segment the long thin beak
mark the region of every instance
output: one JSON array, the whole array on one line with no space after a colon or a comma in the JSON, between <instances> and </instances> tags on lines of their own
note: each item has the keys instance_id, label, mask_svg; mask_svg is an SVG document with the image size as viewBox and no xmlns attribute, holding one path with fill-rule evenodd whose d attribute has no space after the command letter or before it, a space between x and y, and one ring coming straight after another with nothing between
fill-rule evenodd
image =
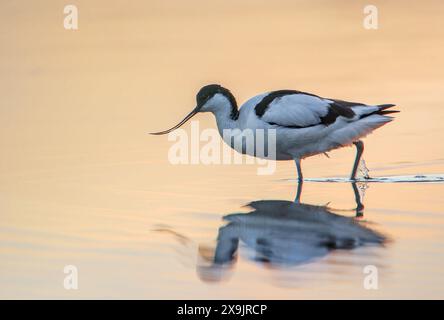
<instances>
[{"instance_id":1,"label":"long thin beak","mask_svg":"<svg viewBox=\"0 0 444 320\"><path fill-rule=\"evenodd\" d=\"M154 132L149 134L156 135L161 135L166 134L180 127L190 119L197 113L198 113L199 107L197 107L191 111L182 121L175 126L167 130L159 132Z\"/></svg>"}]
</instances>

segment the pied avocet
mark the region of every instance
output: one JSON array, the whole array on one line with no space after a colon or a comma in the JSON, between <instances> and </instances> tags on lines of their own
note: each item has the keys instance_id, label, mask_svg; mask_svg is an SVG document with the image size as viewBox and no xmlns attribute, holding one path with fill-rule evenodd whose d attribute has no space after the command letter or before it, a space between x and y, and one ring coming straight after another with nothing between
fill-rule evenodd
<instances>
[{"instance_id":1,"label":"pied avocet","mask_svg":"<svg viewBox=\"0 0 444 320\"><path fill-rule=\"evenodd\" d=\"M201 88L196 96L197 106L179 123L170 129L152 134L166 134L178 128L199 112L210 112L215 115L219 132L226 142L232 147L234 139L223 135L224 129L229 129L236 134L241 134L242 130L251 129L254 133L258 129L276 129L276 150L275 160L295 160L297 168L299 181L303 180L301 168L301 159L314 155L324 153L334 149L354 144L357 150L350 180L355 180L357 170L364 148L363 143L360 139L385 124L394 119L387 115L399 111L389 110L394 104L369 105L335 99L323 98L314 94L293 90L281 90L264 93L251 98L238 109L236 99L228 89L216 84L211 84ZM244 147L240 152L249 153Z\"/></svg>"}]
</instances>

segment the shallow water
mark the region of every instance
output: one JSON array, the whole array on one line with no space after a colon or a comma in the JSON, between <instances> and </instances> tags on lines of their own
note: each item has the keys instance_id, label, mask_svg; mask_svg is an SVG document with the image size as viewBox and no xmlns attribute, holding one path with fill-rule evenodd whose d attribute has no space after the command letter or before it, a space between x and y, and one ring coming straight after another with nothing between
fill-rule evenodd
<instances>
[{"instance_id":1,"label":"shallow water","mask_svg":"<svg viewBox=\"0 0 444 320\"><path fill-rule=\"evenodd\" d=\"M353 180L355 181L369 183L375 182L386 183L430 183L435 182L440 183L444 182L444 175L432 174L434 175L411 175L399 176L377 177L360 178ZM333 177L328 178L308 178L304 181L317 182L347 182L349 183L353 181L348 178L338 177L339 178Z\"/></svg>"},{"instance_id":2,"label":"shallow water","mask_svg":"<svg viewBox=\"0 0 444 320\"><path fill-rule=\"evenodd\" d=\"M280 299L329 298L444 298L444 157L443 102L444 34L442 1L427 1L407 6L402 1L374 1L380 10L380 29L371 31L362 28L362 9L366 2L283 1L279 4L263 1L191 1L183 4L167 1L144 1L128 3L79 1L79 31L63 30L63 7L54 1L34 3L3 1L0 5L0 149L0 298L261 298ZM347 100L374 103L396 103L401 111L393 121L365 139L365 160L371 178L352 185L347 179L355 152L349 147L302 161L305 178L298 203L294 203L298 190L293 162L280 162L274 175L258 176L257 165L170 165L167 156L171 144L166 137L150 136L146 133L171 126L193 108L195 90L209 82L218 82L229 87L240 101L265 90L292 88ZM65 290L63 267L71 264L78 268L79 290ZM378 269L378 290L364 289L364 267L371 265ZM208 115L197 116L202 129L215 126L214 120Z\"/></svg>"}]
</instances>

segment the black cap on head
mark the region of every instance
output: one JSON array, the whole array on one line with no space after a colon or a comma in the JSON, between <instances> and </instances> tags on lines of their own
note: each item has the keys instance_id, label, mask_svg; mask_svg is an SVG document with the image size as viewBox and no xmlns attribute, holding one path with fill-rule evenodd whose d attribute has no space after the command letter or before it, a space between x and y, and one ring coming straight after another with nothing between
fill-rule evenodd
<instances>
[{"instance_id":1,"label":"black cap on head","mask_svg":"<svg viewBox=\"0 0 444 320\"><path fill-rule=\"evenodd\" d=\"M237 118L238 113L238 109L236 100L232 93L227 89L217 84L211 84L205 86L200 89L196 96L196 99L198 107L202 106L210 99L216 94L219 93L223 95L228 99L232 107L232 111L231 115L233 119Z\"/></svg>"},{"instance_id":2,"label":"black cap on head","mask_svg":"<svg viewBox=\"0 0 444 320\"><path fill-rule=\"evenodd\" d=\"M223 87L217 84L211 84L205 86L200 89L196 96L197 105L200 106L204 105L206 101L207 101L213 97L216 93L222 93Z\"/></svg>"}]
</instances>

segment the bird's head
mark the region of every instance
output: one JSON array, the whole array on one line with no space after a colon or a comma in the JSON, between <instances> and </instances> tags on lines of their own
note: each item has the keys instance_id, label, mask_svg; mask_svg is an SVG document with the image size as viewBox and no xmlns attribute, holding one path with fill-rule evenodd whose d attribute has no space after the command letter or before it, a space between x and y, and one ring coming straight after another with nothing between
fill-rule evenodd
<instances>
[{"instance_id":1,"label":"bird's head","mask_svg":"<svg viewBox=\"0 0 444 320\"><path fill-rule=\"evenodd\" d=\"M186 117L175 126L167 130L159 132L151 133L157 135L166 134L180 127L195 115L200 112L212 112L214 113L224 108L231 107L231 117L235 117L237 114L237 104L235 99L231 92L227 89L217 84L212 84L204 86L200 89L196 96L196 101L197 105Z\"/></svg>"}]
</instances>

